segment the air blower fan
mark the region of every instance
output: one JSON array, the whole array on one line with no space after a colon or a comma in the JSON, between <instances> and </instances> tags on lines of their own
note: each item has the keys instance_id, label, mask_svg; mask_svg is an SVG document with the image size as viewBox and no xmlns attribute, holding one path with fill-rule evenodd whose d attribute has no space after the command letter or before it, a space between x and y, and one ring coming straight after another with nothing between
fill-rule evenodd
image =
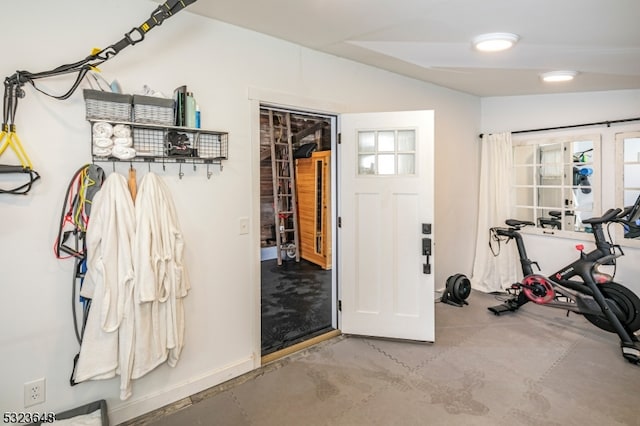
<instances>
[{"instance_id":1,"label":"air blower fan","mask_svg":"<svg viewBox=\"0 0 640 426\"><path fill-rule=\"evenodd\" d=\"M464 274L457 274L450 276L447 280L445 289L440 301L454 306L461 307L465 304L468 305L465 299L469 297L471 290L471 284L469 279Z\"/></svg>"}]
</instances>

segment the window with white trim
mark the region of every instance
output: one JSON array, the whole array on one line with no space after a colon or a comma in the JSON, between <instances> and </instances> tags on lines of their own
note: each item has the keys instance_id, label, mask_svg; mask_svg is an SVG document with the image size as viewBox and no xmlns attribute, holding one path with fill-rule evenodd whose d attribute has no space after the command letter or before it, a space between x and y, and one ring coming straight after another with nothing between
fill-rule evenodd
<instances>
[{"instance_id":1,"label":"window with white trim","mask_svg":"<svg viewBox=\"0 0 640 426\"><path fill-rule=\"evenodd\" d=\"M625 245L640 246L640 205L637 205L640 194L640 132L627 132L616 134L616 161L617 201L619 206L632 207L633 209L630 214L630 226L618 227L619 235L619 241L623 241Z\"/></svg>"},{"instance_id":2,"label":"window with white trim","mask_svg":"<svg viewBox=\"0 0 640 426\"><path fill-rule=\"evenodd\" d=\"M594 134L530 140L513 140L514 202L514 217L521 220L528 220L535 223L537 227L549 233L564 232L589 232L590 227L582 221L599 213L600 187L601 176L600 167L600 135Z\"/></svg>"}]
</instances>

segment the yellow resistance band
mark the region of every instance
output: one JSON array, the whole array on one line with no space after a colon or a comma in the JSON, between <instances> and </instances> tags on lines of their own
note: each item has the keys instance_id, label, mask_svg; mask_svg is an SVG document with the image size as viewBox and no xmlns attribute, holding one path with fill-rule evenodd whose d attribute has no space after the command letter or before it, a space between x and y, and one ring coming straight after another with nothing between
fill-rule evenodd
<instances>
[{"instance_id":1,"label":"yellow resistance band","mask_svg":"<svg viewBox=\"0 0 640 426\"><path fill-rule=\"evenodd\" d=\"M23 168L31 170L33 169L31 161L25 151L16 132L15 125L8 126L10 125L5 124L2 131L0 134L0 157L5 152L8 147L11 147L21 164Z\"/></svg>"}]
</instances>

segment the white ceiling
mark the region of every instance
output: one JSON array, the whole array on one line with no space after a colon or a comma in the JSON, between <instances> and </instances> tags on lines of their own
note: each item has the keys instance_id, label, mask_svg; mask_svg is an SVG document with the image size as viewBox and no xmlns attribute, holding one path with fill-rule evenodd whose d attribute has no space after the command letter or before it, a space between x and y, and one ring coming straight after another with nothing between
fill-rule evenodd
<instances>
[{"instance_id":1,"label":"white ceiling","mask_svg":"<svg viewBox=\"0 0 640 426\"><path fill-rule=\"evenodd\" d=\"M640 89L640 0L214 0L200 0L187 7L191 12L296 43L303 46L479 96L498 96L625 89ZM520 40L514 48L506 52L483 54L473 50L470 41L477 35L488 32L511 32L520 35ZM543 84L538 77L541 72L570 69L580 73L572 83Z\"/></svg>"}]
</instances>

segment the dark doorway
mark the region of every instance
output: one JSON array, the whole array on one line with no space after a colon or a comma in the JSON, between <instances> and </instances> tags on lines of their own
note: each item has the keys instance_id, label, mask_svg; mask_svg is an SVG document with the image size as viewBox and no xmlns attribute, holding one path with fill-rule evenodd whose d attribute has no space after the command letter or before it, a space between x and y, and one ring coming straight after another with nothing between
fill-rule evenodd
<instances>
[{"instance_id":1,"label":"dark doorway","mask_svg":"<svg viewBox=\"0 0 640 426\"><path fill-rule=\"evenodd\" d=\"M262 106L260 112L261 285L261 351L264 356L332 330L333 312L332 258L331 149L335 131L335 117Z\"/></svg>"}]
</instances>

